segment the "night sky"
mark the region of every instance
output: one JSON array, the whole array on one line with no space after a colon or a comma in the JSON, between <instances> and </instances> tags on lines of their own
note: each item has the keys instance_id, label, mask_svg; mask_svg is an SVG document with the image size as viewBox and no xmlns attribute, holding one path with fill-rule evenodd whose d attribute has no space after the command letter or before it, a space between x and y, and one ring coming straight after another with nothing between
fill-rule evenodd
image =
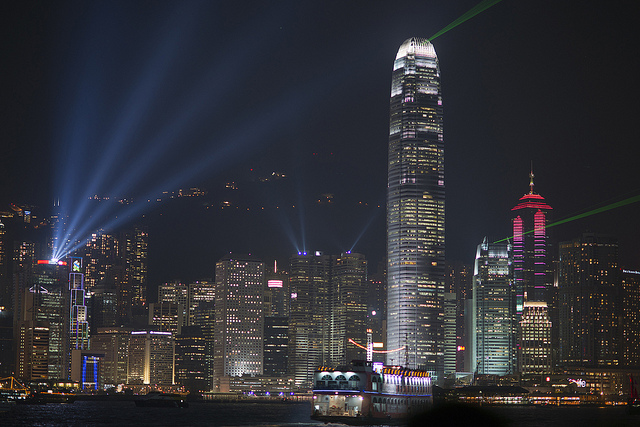
<instances>
[{"instance_id":1,"label":"night sky","mask_svg":"<svg viewBox=\"0 0 640 427\"><path fill-rule=\"evenodd\" d=\"M410 36L430 37L480 1L417 1L413 2L311 2L301 1L229 2L153 1L3 2L1 6L0 201L39 205L45 213L56 197L66 201L71 216L89 195L154 199L163 192L196 186L208 189L207 197L158 203L137 203L137 211L109 211L108 215L149 221L151 232L151 282L212 277L214 262L228 251L249 252L282 262L298 248L336 253L352 248L376 263L384 258L386 177L389 99L393 61L399 45ZM533 161L536 189L553 208L552 222L640 194L639 151L640 133L640 58L637 45L638 1L502 1L433 41L440 62L445 126L447 259L472 263L476 246L486 234L496 239L509 236L511 209L528 189L528 174ZM619 236L622 265L640 270L640 203L635 203L549 229L555 241L570 240L586 230ZM286 178L260 182L274 171L285 173ZM219 210L222 200L232 200L235 209ZM327 193L333 194L332 203L317 204ZM227 181L237 182L238 191L224 188Z\"/></svg>"}]
</instances>

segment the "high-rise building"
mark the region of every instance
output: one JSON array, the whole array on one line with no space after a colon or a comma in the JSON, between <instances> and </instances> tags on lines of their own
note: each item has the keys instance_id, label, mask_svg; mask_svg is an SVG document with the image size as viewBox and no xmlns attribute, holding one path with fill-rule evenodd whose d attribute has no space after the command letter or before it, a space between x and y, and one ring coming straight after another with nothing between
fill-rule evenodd
<instances>
[{"instance_id":1,"label":"high-rise building","mask_svg":"<svg viewBox=\"0 0 640 427\"><path fill-rule=\"evenodd\" d=\"M330 351L330 358L331 366L343 366L354 360L365 360L367 351L362 348L367 346L367 296L368 292L367 285L367 262L363 254L347 252L340 255L335 262L331 286L332 305L331 310ZM352 344L351 339L360 346Z\"/></svg>"},{"instance_id":2,"label":"high-rise building","mask_svg":"<svg viewBox=\"0 0 640 427\"><path fill-rule=\"evenodd\" d=\"M446 266L445 289L445 323L450 322L452 320L446 314L455 315L455 343L445 337L445 373L456 372L465 372L471 363L470 360L470 353L472 346L471 341L476 338L473 332L469 329L471 313L469 309L471 305L473 289L472 287L473 267L458 261L454 262L447 262ZM451 367L452 353L455 353L455 367ZM455 301L455 311L450 307L447 311L447 304L452 305ZM447 334L447 325L445 324L445 335Z\"/></svg>"},{"instance_id":3,"label":"high-rise building","mask_svg":"<svg viewBox=\"0 0 640 427\"><path fill-rule=\"evenodd\" d=\"M175 346L174 338L171 332L147 331L132 331L130 337L129 342L128 355L127 384L149 385L170 385L174 384Z\"/></svg>"},{"instance_id":4,"label":"high-rise building","mask_svg":"<svg viewBox=\"0 0 640 427\"><path fill-rule=\"evenodd\" d=\"M102 352L105 356L101 361L100 372L101 378L100 382L105 388L116 387L121 384L127 384L127 372L129 345L132 330L130 328L114 327L108 328L99 328L92 333L91 340L91 350L95 352Z\"/></svg>"},{"instance_id":5,"label":"high-rise building","mask_svg":"<svg viewBox=\"0 0 640 427\"><path fill-rule=\"evenodd\" d=\"M184 305L170 302L149 303L148 324L155 330L165 332L171 332L174 334L180 334L182 326L187 326L186 310Z\"/></svg>"},{"instance_id":6,"label":"high-rise building","mask_svg":"<svg viewBox=\"0 0 640 427\"><path fill-rule=\"evenodd\" d=\"M519 367L519 372L523 374L536 373L552 373L552 347L551 334L552 324L549 318L547 303L542 301L524 301L523 312L519 322L520 330Z\"/></svg>"},{"instance_id":7,"label":"high-rise building","mask_svg":"<svg viewBox=\"0 0 640 427\"><path fill-rule=\"evenodd\" d=\"M125 295L122 301L130 301L134 311L141 310L147 303L147 276L148 254L148 243L149 235L146 227L137 225L125 231L121 235L121 248L120 252L123 258L125 269L125 276L124 285L122 291Z\"/></svg>"},{"instance_id":8,"label":"high-rise building","mask_svg":"<svg viewBox=\"0 0 640 427\"><path fill-rule=\"evenodd\" d=\"M546 228L548 210L552 209L541 195L534 192L534 173L530 171L530 191L521 197L517 205L512 210L516 216L512 219L513 233L513 254L514 274L516 290L516 310L518 315L522 314L526 293L526 300L550 302L549 290L552 286L552 280L551 267L547 256L548 248Z\"/></svg>"},{"instance_id":9,"label":"high-rise building","mask_svg":"<svg viewBox=\"0 0 640 427\"><path fill-rule=\"evenodd\" d=\"M473 286L473 295L475 343L472 350L475 370L478 374L503 375L516 373L516 336L517 320L515 310L515 295L513 275L513 269L512 246L508 243L490 243L485 236L484 242L478 245L474 269Z\"/></svg>"},{"instance_id":10,"label":"high-rise building","mask_svg":"<svg viewBox=\"0 0 640 427\"><path fill-rule=\"evenodd\" d=\"M284 271L278 271L276 262L274 268L268 270L265 274L265 281L263 306L264 318L264 347L263 352L264 362L263 370L265 376L285 376L288 372L289 332L289 303L290 299L288 274Z\"/></svg>"},{"instance_id":11,"label":"high-rise building","mask_svg":"<svg viewBox=\"0 0 640 427\"><path fill-rule=\"evenodd\" d=\"M244 375L263 375L263 304L262 297L264 277L264 266L261 260L249 255L243 256L227 255L216 263L214 354L214 389L218 391L229 391L220 389L221 379L225 377L236 377Z\"/></svg>"},{"instance_id":12,"label":"high-rise building","mask_svg":"<svg viewBox=\"0 0 640 427\"><path fill-rule=\"evenodd\" d=\"M198 393L210 391L208 380L207 356L206 352L207 348L206 339L199 326L187 326L182 328L181 334L175 336L175 382L182 385L191 393Z\"/></svg>"},{"instance_id":13,"label":"high-rise building","mask_svg":"<svg viewBox=\"0 0 640 427\"><path fill-rule=\"evenodd\" d=\"M518 318L518 344L520 351L518 356L523 358L519 363L519 370L524 373L551 372L553 350L552 342L547 342L547 333L552 333L548 340L557 341L557 330L547 330L548 322L557 321L557 310L553 284L552 266L548 257L548 241L546 229L548 211L552 209L541 195L534 192L534 175L532 169L530 173L529 191L520 198L519 202L512 210L515 216L512 220L513 238L513 258L516 299L516 311ZM543 304L528 304L529 313L524 313L525 301L545 303ZM541 348L534 348L537 342L541 344ZM543 328L539 331L533 331L537 327Z\"/></svg>"},{"instance_id":14,"label":"high-rise building","mask_svg":"<svg viewBox=\"0 0 640 427\"><path fill-rule=\"evenodd\" d=\"M634 270L622 270L622 276L623 298L623 313L622 338L623 364L629 366L640 367L640 271Z\"/></svg>"},{"instance_id":15,"label":"high-rise building","mask_svg":"<svg viewBox=\"0 0 640 427\"><path fill-rule=\"evenodd\" d=\"M330 296L332 269L335 262L335 256L325 255L318 251L314 253L301 253L294 255L290 258L290 307L289 330L289 371L294 379L295 385L305 387L312 384L313 372L318 366L329 365L329 349L331 301Z\"/></svg>"},{"instance_id":16,"label":"high-rise building","mask_svg":"<svg viewBox=\"0 0 640 427\"><path fill-rule=\"evenodd\" d=\"M194 313L193 326L199 326L205 339L205 352L206 366L207 390L213 390L213 372L215 329L215 301L207 302L202 300L198 305Z\"/></svg>"},{"instance_id":17,"label":"high-rise building","mask_svg":"<svg viewBox=\"0 0 640 427\"><path fill-rule=\"evenodd\" d=\"M211 280L202 280L188 284L188 299L187 303L188 311L188 325L195 325L198 307L204 307L208 304L215 304L215 283Z\"/></svg>"},{"instance_id":18,"label":"high-rise building","mask_svg":"<svg viewBox=\"0 0 640 427\"><path fill-rule=\"evenodd\" d=\"M401 45L395 59L392 78L390 106L390 127L388 159L387 236L388 265L387 346L390 351L404 347L403 351L388 353L387 363L428 370L435 374L443 372L443 302L445 270L445 192L444 167L443 113L439 64L434 47L427 39L410 38Z\"/></svg>"},{"instance_id":19,"label":"high-rise building","mask_svg":"<svg viewBox=\"0 0 640 427\"><path fill-rule=\"evenodd\" d=\"M68 353L69 363L67 376L70 375L71 369L70 363L71 361L71 352L74 350L89 350L89 335L88 312L85 300L84 277L82 265L82 258L70 257L69 260L70 266L69 281L70 301L69 299L70 313L70 319Z\"/></svg>"},{"instance_id":20,"label":"high-rise building","mask_svg":"<svg viewBox=\"0 0 640 427\"><path fill-rule=\"evenodd\" d=\"M622 299L622 289L618 259L618 240L612 236L590 233L585 233L579 238L559 244L559 328L560 360L561 365L586 367L595 366L617 366L624 363L622 359L622 337L620 320L623 314Z\"/></svg>"},{"instance_id":21,"label":"high-rise building","mask_svg":"<svg viewBox=\"0 0 640 427\"><path fill-rule=\"evenodd\" d=\"M90 292L97 284L116 289L117 297L118 323L131 323L134 314L139 314L146 306L147 259L148 255L147 250L148 234L144 227L134 226L134 227L116 234L105 233L101 231L93 234L84 247L75 252L84 259L85 287Z\"/></svg>"}]
</instances>

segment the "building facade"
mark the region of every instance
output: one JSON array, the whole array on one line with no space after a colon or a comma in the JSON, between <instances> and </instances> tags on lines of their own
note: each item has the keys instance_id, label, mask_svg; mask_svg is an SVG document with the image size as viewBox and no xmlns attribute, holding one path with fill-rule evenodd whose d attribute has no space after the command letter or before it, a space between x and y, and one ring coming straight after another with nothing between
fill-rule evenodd
<instances>
[{"instance_id":1,"label":"building facade","mask_svg":"<svg viewBox=\"0 0 640 427\"><path fill-rule=\"evenodd\" d=\"M550 271L550 265L547 254L548 248L546 228L548 211L552 209L541 195L534 192L534 173L530 171L530 191L521 197L518 204L511 210L516 216L512 219L513 233L513 255L514 275L516 290L516 308L518 315L522 315L524 298L530 301L540 301L549 302L550 298L549 292L552 285L552 275Z\"/></svg>"},{"instance_id":2,"label":"building facade","mask_svg":"<svg viewBox=\"0 0 640 427\"><path fill-rule=\"evenodd\" d=\"M500 375L515 374L517 368L516 337L517 319L515 309L516 297L514 288L512 246L508 243L490 243L486 239L478 246L474 268L473 287L473 297L475 342L472 352L472 357L474 361L475 373L487 375Z\"/></svg>"},{"instance_id":3,"label":"building facade","mask_svg":"<svg viewBox=\"0 0 640 427\"><path fill-rule=\"evenodd\" d=\"M523 374L536 373L551 373L553 368L552 363L552 341L551 337L552 325L549 315L547 303L539 301L525 301L522 315L519 322L520 330L519 363L519 372Z\"/></svg>"},{"instance_id":4,"label":"building facade","mask_svg":"<svg viewBox=\"0 0 640 427\"><path fill-rule=\"evenodd\" d=\"M134 385L166 386L174 384L175 348L174 338L172 332L146 331L134 331L130 333L128 352L127 377L127 383Z\"/></svg>"},{"instance_id":5,"label":"building facade","mask_svg":"<svg viewBox=\"0 0 640 427\"><path fill-rule=\"evenodd\" d=\"M618 240L613 236L591 233L585 233L579 238L559 244L559 326L560 364L567 366L617 366L622 364L622 342L621 319L623 314L622 301L622 289L618 259Z\"/></svg>"},{"instance_id":6,"label":"building facade","mask_svg":"<svg viewBox=\"0 0 640 427\"><path fill-rule=\"evenodd\" d=\"M336 260L333 270L331 292L332 298L330 340L330 366L339 366L348 364L353 360L365 360L367 351L362 348L367 346L367 331L368 327L367 316L367 261L362 254L347 252L340 255Z\"/></svg>"},{"instance_id":7,"label":"building facade","mask_svg":"<svg viewBox=\"0 0 640 427\"><path fill-rule=\"evenodd\" d=\"M312 384L313 372L318 366L329 365L329 349L331 301L330 296L332 270L335 263L335 257L317 252L313 253L301 253L294 255L290 258L290 307L289 330L289 371L295 382L295 386L304 387Z\"/></svg>"},{"instance_id":8,"label":"building facade","mask_svg":"<svg viewBox=\"0 0 640 427\"><path fill-rule=\"evenodd\" d=\"M426 39L410 38L400 46L393 67L390 107L390 125L388 167L387 219L387 295L387 345L389 350L402 349L388 354L387 364L424 369L436 374L443 372L443 312L445 265L445 203L443 113L439 65L434 46Z\"/></svg>"},{"instance_id":9,"label":"building facade","mask_svg":"<svg viewBox=\"0 0 640 427\"><path fill-rule=\"evenodd\" d=\"M216 265L214 352L214 391L227 391L220 388L221 378L248 375L263 375L263 304L262 297L264 278L264 265L261 260L249 255L243 256L226 255Z\"/></svg>"}]
</instances>

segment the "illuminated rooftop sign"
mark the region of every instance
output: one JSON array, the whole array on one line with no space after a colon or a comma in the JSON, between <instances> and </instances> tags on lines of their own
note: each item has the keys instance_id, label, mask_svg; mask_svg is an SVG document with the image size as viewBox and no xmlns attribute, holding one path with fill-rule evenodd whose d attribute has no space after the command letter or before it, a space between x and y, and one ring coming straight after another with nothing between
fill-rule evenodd
<instances>
[{"instance_id":1,"label":"illuminated rooftop sign","mask_svg":"<svg viewBox=\"0 0 640 427\"><path fill-rule=\"evenodd\" d=\"M64 261L60 261L55 259L50 259L52 260L38 260L37 263L39 265L45 264L46 265L53 265L66 266L68 262Z\"/></svg>"},{"instance_id":2,"label":"illuminated rooftop sign","mask_svg":"<svg viewBox=\"0 0 640 427\"><path fill-rule=\"evenodd\" d=\"M283 286L283 281L281 280L268 280L268 282L267 283L269 288L282 288Z\"/></svg>"}]
</instances>

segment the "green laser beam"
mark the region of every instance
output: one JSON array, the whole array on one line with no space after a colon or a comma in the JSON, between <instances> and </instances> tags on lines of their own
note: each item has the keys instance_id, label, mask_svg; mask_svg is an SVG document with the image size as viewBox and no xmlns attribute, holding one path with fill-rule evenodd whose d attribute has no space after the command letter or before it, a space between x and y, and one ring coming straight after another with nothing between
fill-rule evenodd
<instances>
[{"instance_id":1,"label":"green laser beam","mask_svg":"<svg viewBox=\"0 0 640 427\"><path fill-rule=\"evenodd\" d=\"M546 226L548 228L566 223L572 221L586 217L617 208L640 201L640 195L636 195L628 198L621 201L609 204L602 207L590 210L583 213L566 218L555 222ZM495 242L494 243L504 242L512 237L508 237ZM522 234L529 234L533 232L533 230L530 230Z\"/></svg>"},{"instance_id":2,"label":"green laser beam","mask_svg":"<svg viewBox=\"0 0 640 427\"><path fill-rule=\"evenodd\" d=\"M428 39L430 41L445 33L461 24L494 5L502 0L483 0L478 4L448 25Z\"/></svg>"}]
</instances>

